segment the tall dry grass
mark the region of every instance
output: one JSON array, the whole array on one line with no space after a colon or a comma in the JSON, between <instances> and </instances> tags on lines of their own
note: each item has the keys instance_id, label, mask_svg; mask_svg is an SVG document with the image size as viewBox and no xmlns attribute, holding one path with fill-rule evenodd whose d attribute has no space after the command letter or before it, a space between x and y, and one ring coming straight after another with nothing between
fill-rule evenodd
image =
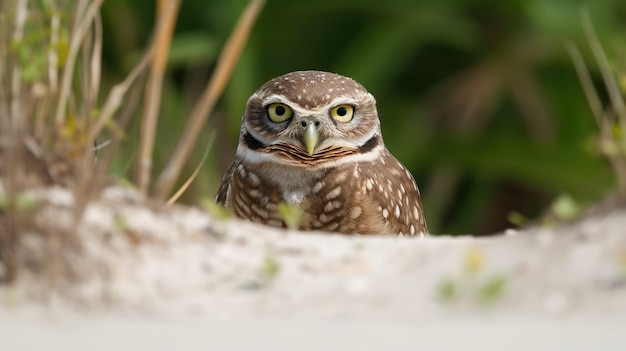
<instances>
[{"instance_id":1,"label":"tall dry grass","mask_svg":"<svg viewBox=\"0 0 626 351\"><path fill-rule=\"evenodd\" d=\"M610 163L618 182L620 197L626 197L626 103L609 59L595 31L588 11L582 8L580 16L584 32L601 75L603 83L609 98L609 104L604 106L592 78L582 54L572 42L565 43L571 57L599 131L596 141L596 149L598 154L606 158Z\"/></svg>"},{"instance_id":2,"label":"tall dry grass","mask_svg":"<svg viewBox=\"0 0 626 351\"><path fill-rule=\"evenodd\" d=\"M136 185L144 195L150 196L152 153L158 123L162 84L171 40L180 4L180 0L160 0L152 39L139 62L122 81L104 92L102 82L102 21L100 13L103 0L72 0L60 1L5 0L0 3L0 280L10 283L16 281L23 261L20 238L27 231L40 233L45 244L37 266L51 282L72 275L72 266L69 257L81 252L81 241L77 229L87 204L98 196L109 181L107 171L121 142L137 136L126 134L126 127L132 118L141 115ZM165 199L173 190L173 186L197 141L198 132L205 123L227 82L255 21L264 4L264 0L251 0L225 47L212 78L188 120L188 126L167 167L161 173L157 194L160 199ZM62 228L38 222L36 214L39 205L28 200L28 191L53 185L65 187L71 190L74 198L72 226Z\"/></svg>"}]
</instances>

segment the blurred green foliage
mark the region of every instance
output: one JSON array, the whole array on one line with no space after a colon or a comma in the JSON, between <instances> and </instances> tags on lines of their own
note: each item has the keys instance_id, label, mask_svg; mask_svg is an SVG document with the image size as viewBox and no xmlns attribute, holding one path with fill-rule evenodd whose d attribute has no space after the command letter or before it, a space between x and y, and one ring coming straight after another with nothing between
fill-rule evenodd
<instances>
[{"instance_id":1,"label":"blurred green foliage","mask_svg":"<svg viewBox=\"0 0 626 351\"><path fill-rule=\"evenodd\" d=\"M592 202L615 189L615 178L608 164L594 152L595 124L564 43L571 39L583 52L594 76L597 71L583 35L579 12L584 5L589 11L595 27L619 78L626 76L626 2L619 0L569 1L565 0L519 0L503 1L469 0L332 0L304 1L268 0L224 95L206 128L205 143L211 130L218 131L212 155L183 201L192 202L215 193L221 175L232 159L237 142L240 119L247 99L264 81L293 70L312 69L327 70L352 77L368 88L377 98L385 141L389 149L412 171L420 186L430 228L435 233L488 233L508 227L507 216L512 210L533 219L559 195L566 192L582 203ZM154 168L156 172L171 153L185 119L209 77L222 46L247 1L241 0L184 0L173 41L163 98ZM146 48L154 21L154 2L107 0L103 8L106 79L114 82L123 76ZM128 133L127 152L121 153L113 171L126 177L137 138L137 125ZM598 87L602 96L606 95L598 78ZM188 175L196 166L190 161ZM196 161L204 148L200 143Z\"/></svg>"},{"instance_id":2,"label":"blurred green foliage","mask_svg":"<svg viewBox=\"0 0 626 351\"><path fill-rule=\"evenodd\" d=\"M442 277L436 289L436 298L443 303L457 303L462 301L475 303L484 306L493 304L501 300L504 296L505 291L511 280L509 274L495 274L486 272L487 260L485 252L477 248L471 247L465 251L462 261L460 274Z\"/></svg>"}]
</instances>

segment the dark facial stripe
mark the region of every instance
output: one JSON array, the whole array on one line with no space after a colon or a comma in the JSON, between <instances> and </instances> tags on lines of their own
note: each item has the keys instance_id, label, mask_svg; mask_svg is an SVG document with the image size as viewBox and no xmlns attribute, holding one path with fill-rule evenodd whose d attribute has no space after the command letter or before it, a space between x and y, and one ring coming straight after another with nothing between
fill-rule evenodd
<instances>
[{"instance_id":1,"label":"dark facial stripe","mask_svg":"<svg viewBox=\"0 0 626 351\"><path fill-rule=\"evenodd\" d=\"M263 143L255 138L249 133L245 132L243 136L243 140L246 145L249 149L256 150L260 148L264 147Z\"/></svg>"},{"instance_id":2,"label":"dark facial stripe","mask_svg":"<svg viewBox=\"0 0 626 351\"><path fill-rule=\"evenodd\" d=\"M381 140L380 135L376 134L366 142L366 143L359 147L359 152L362 153L366 153L370 151L380 144Z\"/></svg>"}]
</instances>

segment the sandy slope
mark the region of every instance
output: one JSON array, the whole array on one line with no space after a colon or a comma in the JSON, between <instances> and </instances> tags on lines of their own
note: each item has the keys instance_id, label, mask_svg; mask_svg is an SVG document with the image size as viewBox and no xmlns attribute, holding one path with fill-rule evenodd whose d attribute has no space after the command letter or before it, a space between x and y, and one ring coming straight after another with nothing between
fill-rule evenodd
<instances>
[{"instance_id":1,"label":"sandy slope","mask_svg":"<svg viewBox=\"0 0 626 351\"><path fill-rule=\"evenodd\" d=\"M0 336L19 349L66 343L63 349L85 349L83 342L104 341L93 345L94 349L111 349L107 341L127 340L114 349L172 349L175 342L186 343L184 349L219 345L245 349L255 345L273 345L272 349L320 349L328 339L348 344L343 348L378 349L421 344L483 349L526 349L557 344L570 349L626 349L626 212L615 212L564 227L532 229L485 239L440 237L420 239L383 237L375 238L278 231L241 221L216 221L201 210L178 207L156 209L143 204L133 192L120 188L107 189L102 199L89 205L79 229L84 252L71 260L81 281L48 298L48 308L41 305L42 292L48 290L39 275L26 272L17 286L0 290L4 303L0 305ZM35 194L42 205L37 221L60 227L70 224L72 195L57 188ZM32 253L42 248L43 242L36 231L24 239Z\"/></svg>"}]
</instances>

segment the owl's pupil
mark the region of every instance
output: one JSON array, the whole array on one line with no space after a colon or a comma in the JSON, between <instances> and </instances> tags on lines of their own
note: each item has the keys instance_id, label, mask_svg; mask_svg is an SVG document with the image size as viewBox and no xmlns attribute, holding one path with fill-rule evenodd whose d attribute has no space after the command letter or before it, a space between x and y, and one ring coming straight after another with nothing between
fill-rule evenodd
<instances>
[{"instance_id":1,"label":"owl's pupil","mask_svg":"<svg viewBox=\"0 0 626 351\"><path fill-rule=\"evenodd\" d=\"M281 116L285 114L286 110L283 106L278 106L277 108L276 106L275 113L279 116Z\"/></svg>"},{"instance_id":2,"label":"owl's pupil","mask_svg":"<svg viewBox=\"0 0 626 351\"><path fill-rule=\"evenodd\" d=\"M347 111L345 107L341 107L337 109L337 114L340 116L345 116L347 113Z\"/></svg>"}]
</instances>

